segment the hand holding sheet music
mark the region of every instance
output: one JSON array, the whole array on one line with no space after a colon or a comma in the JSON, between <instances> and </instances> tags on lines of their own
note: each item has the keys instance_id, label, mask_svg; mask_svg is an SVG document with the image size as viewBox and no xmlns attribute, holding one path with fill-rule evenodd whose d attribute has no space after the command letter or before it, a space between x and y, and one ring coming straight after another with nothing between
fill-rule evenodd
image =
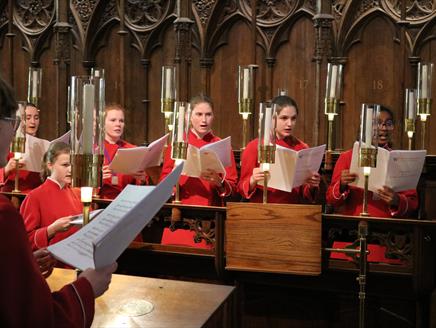
<instances>
[{"instance_id":1,"label":"hand holding sheet music","mask_svg":"<svg viewBox=\"0 0 436 328\"><path fill-rule=\"evenodd\" d=\"M162 181L156 186L142 186L128 185L110 205L99 214L97 218L69 237L47 248L59 260L83 271L88 268L99 269L114 262L136 236L151 220L170 196L184 165L180 164Z\"/></svg>"},{"instance_id":2,"label":"hand holding sheet music","mask_svg":"<svg viewBox=\"0 0 436 328\"><path fill-rule=\"evenodd\" d=\"M311 177L316 172L318 172L325 152L325 145L304 149L297 151L277 145L276 148L275 159L275 163L270 164L268 187L288 192L292 192L292 189L303 185L307 179ZM259 181L257 184L262 185L264 181Z\"/></svg>"},{"instance_id":3,"label":"hand holding sheet music","mask_svg":"<svg viewBox=\"0 0 436 328\"><path fill-rule=\"evenodd\" d=\"M416 189L422 170L424 163L426 154L426 150L417 150L413 151L401 150L395 150L389 151L378 146L376 168L371 168L371 172L369 178L369 190L375 192L384 186L386 186L397 192L414 189ZM364 189L364 181L363 168L359 166L359 142L354 143L352 157L350 168L350 173L356 173L358 176L354 182L349 185L354 186Z\"/></svg>"},{"instance_id":4,"label":"hand holding sheet music","mask_svg":"<svg viewBox=\"0 0 436 328\"><path fill-rule=\"evenodd\" d=\"M168 133L166 135L153 142L148 146L131 148L119 148L109 166L109 168L114 172L124 174L130 174L132 175L149 167L156 166L160 164L162 152L168 137Z\"/></svg>"},{"instance_id":5,"label":"hand holding sheet music","mask_svg":"<svg viewBox=\"0 0 436 328\"><path fill-rule=\"evenodd\" d=\"M226 173L225 168L231 165L231 136L226 138L206 145L200 148L190 145L188 146L187 157L182 174L192 177L200 177L202 173L208 170L212 170L224 176Z\"/></svg>"}]
</instances>

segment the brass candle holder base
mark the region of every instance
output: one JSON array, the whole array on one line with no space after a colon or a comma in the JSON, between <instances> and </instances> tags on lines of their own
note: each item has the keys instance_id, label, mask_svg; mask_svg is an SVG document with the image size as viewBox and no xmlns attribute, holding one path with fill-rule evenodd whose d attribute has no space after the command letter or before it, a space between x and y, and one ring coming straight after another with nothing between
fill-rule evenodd
<instances>
[{"instance_id":1,"label":"brass candle holder base","mask_svg":"<svg viewBox=\"0 0 436 328\"><path fill-rule=\"evenodd\" d=\"M244 98L246 99L242 99L238 104L239 113L242 115L246 114L249 115L252 113L253 101L253 100L249 98Z\"/></svg>"},{"instance_id":2,"label":"brass candle holder base","mask_svg":"<svg viewBox=\"0 0 436 328\"><path fill-rule=\"evenodd\" d=\"M19 159L15 159L15 166L16 164L15 171L14 188L15 189L11 191L18 194L20 192L19 187Z\"/></svg>"},{"instance_id":3,"label":"brass candle holder base","mask_svg":"<svg viewBox=\"0 0 436 328\"><path fill-rule=\"evenodd\" d=\"M171 158L176 159L185 160L187 157L187 150L188 146L187 143L183 142L173 142L172 145L171 154Z\"/></svg>"},{"instance_id":4,"label":"brass candle holder base","mask_svg":"<svg viewBox=\"0 0 436 328\"><path fill-rule=\"evenodd\" d=\"M102 169L104 157L103 155L83 154L74 154L71 156L72 170L72 186L75 187L87 186L91 187L96 188L101 186L102 174Z\"/></svg>"},{"instance_id":5,"label":"brass candle holder base","mask_svg":"<svg viewBox=\"0 0 436 328\"><path fill-rule=\"evenodd\" d=\"M362 211L360 214L360 216L369 216L368 209L368 193L369 179L369 175L364 175L365 179L364 188L363 200Z\"/></svg>"},{"instance_id":6,"label":"brass candle holder base","mask_svg":"<svg viewBox=\"0 0 436 328\"><path fill-rule=\"evenodd\" d=\"M275 154L276 146L274 145L270 145L266 146L260 146L258 149L258 162L261 163L274 163L275 161Z\"/></svg>"},{"instance_id":7,"label":"brass candle holder base","mask_svg":"<svg viewBox=\"0 0 436 328\"><path fill-rule=\"evenodd\" d=\"M267 204L268 202L268 179L269 171L264 171L263 189L263 204Z\"/></svg>"},{"instance_id":8,"label":"brass candle holder base","mask_svg":"<svg viewBox=\"0 0 436 328\"><path fill-rule=\"evenodd\" d=\"M91 202L83 202L83 226L87 225L90 221L90 208Z\"/></svg>"},{"instance_id":9,"label":"brass candle holder base","mask_svg":"<svg viewBox=\"0 0 436 328\"><path fill-rule=\"evenodd\" d=\"M25 152L25 137L14 137L11 144L10 151L14 153L19 153L24 154Z\"/></svg>"},{"instance_id":10,"label":"brass candle holder base","mask_svg":"<svg viewBox=\"0 0 436 328\"><path fill-rule=\"evenodd\" d=\"M359 166L362 167L376 167L377 153L377 148L361 148L359 152Z\"/></svg>"}]
</instances>

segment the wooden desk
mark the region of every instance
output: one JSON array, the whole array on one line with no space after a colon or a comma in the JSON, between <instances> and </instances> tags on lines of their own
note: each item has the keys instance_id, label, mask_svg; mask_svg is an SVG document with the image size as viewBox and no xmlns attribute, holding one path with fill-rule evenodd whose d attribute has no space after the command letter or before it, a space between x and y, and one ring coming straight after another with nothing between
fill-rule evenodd
<instances>
[{"instance_id":1,"label":"wooden desk","mask_svg":"<svg viewBox=\"0 0 436 328\"><path fill-rule=\"evenodd\" d=\"M214 326L213 322L219 323L221 327L232 326L231 315L224 318L214 318L223 308L232 304L232 294L235 288L230 286L157 279L122 275L114 274L109 290L102 296L96 300L96 310L92 327L157 327L161 328L168 327L207 327ZM121 306L134 299L146 300L153 304L154 308L150 313L141 316L131 317L117 313ZM76 275L75 270L55 269L53 273L47 280L52 291L58 290L64 285L74 280Z\"/></svg>"}]
</instances>

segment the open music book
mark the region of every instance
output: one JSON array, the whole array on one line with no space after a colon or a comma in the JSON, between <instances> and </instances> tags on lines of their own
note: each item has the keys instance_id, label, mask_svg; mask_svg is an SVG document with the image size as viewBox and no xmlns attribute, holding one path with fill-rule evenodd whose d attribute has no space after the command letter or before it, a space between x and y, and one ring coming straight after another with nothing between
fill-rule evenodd
<instances>
[{"instance_id":1,"label":"open music book","mask_svg":"<svg viewBox=\"0 0 436 328\"><path fill-rule=\"evenodd\" d=\"M99 269L114 262L128 246L131 242L151 220L170 196L174 186L178 180L184 164L180 164L163 180L156 186L145 186L127 185L117 198L91 222L69 237L47 248L56 258L65 263L82 270L89 268Z\"/></svg>"},{"instance_id":2,"label":"open music book","mask_svg":"<svg viewBox=\"0 0 436 328\"><path fill-rule=\"evenodd\" d=\"M371 172L369 178L369 184L368 189L375 192L384 186L392 188L395 192L416 189L423 167L425 160L426 150L416 150L412 151L404 150L395 150L389 151L378 146L376 168L371 168ZM350 185L364 189L364 181L363 168L359 166L359 142L354 142L352 157L350 168L350 173L354 173L358 174L358 178Z\"/></svg>"},{"instance_id":3,"label":"open music book","mask_svg":"<svg viewBox=\"0 0 436 328\"><path fill-rule=\"evenodd\" d=\"M166 135L152 142L149 146L145 146L130 148L122 148L118 149L112 161L109 166L114 172L124 174L133 174L150 167L161 165L160 164L162 157L162 151L166 143L169 134Z\"/></svg>"},{"instance_id":4,"label":"open music book","mask_svg":"<svg viewBox=\"0 0 436 328\"><path fill-rule=\"evenodd\" d=\"M70 141L71 130L66 133L58 138L51 141L35 137L28 134L26 135L25 152L22 160L24 164L23 169L34 172L42 172L42 165L43 157L52 143L59 142L63 142L69 145Z\"/></svg>"},{"instance_id":5,"label":"open music book","mask_svg":"<svg viewBox=\"0 0 436 328\"><path fill-rule=\"evenodd\" d=\"M315 173L318 172L325 152L326 145L323 145L311 148L304 149L297 151L277 145L275 155L275 163L270 164L268 187L288 192L292 192L292 189L301 186L310 177ZM258 184L263 186L263 181L259 181Z\"/></svg>"},{"instance_id":6,"label":"open music book","mask_svg":"<svg viewBox=\"0 0 436 328\"><path fill-rule=\"evenodd\" d=\"M206 171L208 168L224 175L226 174L225 167L231 166L231 137L230 137L205 145L200 148L190 145L188 146L187 157L182 174L192 177L200 177L201 173Z\"/></svg>"}]
</instances>

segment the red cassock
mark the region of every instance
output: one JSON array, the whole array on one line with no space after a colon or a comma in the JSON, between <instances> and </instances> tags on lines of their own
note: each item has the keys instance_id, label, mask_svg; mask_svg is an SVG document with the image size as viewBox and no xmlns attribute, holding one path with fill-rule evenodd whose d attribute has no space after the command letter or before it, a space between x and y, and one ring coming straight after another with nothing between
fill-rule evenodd
<instances>
[{"instance_id":1,"label":"red cassock","mask_svg":"<svg viewBox=\"0 0 436 328\"><path fill-rule=\"evenodd\" d=\"M258 158L258 139L256 138L247 144L241 158L241 174L238 186L239 193L251 202L255 202L259 203L263 202L263 187L257 184L255 188L252 192L249 192L249 188L250 178L253 173L253 169L259 167ZM290 192L283 191L272 188L268 188L268 203L296 204L298 203L311 202L314 200L314 196L312 192L317 192L318 188L311 189L308 184L303 185L295 188ZM297 151L308 148L308 145L294 137L290 137L281 140L277 140L276 144Z\"/></svg>"},{"instance_id":2,"label":"red cassock","mask_svg":"<svg viewBox=\"0 0 436 328\"><path fill-rule=\"evenodd\" d=\"M78 230L78 227L72 227L64 232L58 232L49 240L47 236L47 227L59 218L67 216L81 214L83 210L82 204L80 198L80 190L68 187L61 188L57 182L47 178L47 180L39 187L29 193L24 200L21 206L20 211L24 219L25 226L27 231L30 244L33 250L39 249L55 243L66 238Z\"/></svg>"},{"instance_id":3,"label":"red cassock","mask_svg":"<svg viewBox=\"0 0 436 328\"><path fill-rule=\"evenodd\" d=\"M42 184L42 180L39 172L33 172L25 170L19 169L19 188L20 192L24 193L28 193L35 188ZM14 171L9 173L9 175L5 178L5 169L0 167L0 186L2 186L1 191L9 192L15 189L15 180L16 172ZM9 153L7 160L11 159L14 155L13 153Z\"/></svg>"},{"instance_id":4,"label":"red cassock","mask_svg":"<svg viewBox=\"0 0 436 328\"><path fill-rule=\"evenodd\" d=\"M49 287L41 274L31 251L23 223L23 219L16 210L4 196L0 196L0 257L3 264L0 273L0 321L2 327L90 327L94 316L94 300L93 289L87 279L81 278L71 284L65 286L59 291L51 293Z\"/></svg>"},{"instance_id":5,"label":"red cassock","mask_svg":"<svg viewBox=\"0 0 436 328\"><path fill-rule=\"evenodd\" d=\"M362 211L363 205L363 189L351 186L343 193L340 192L340 184L341 172L350 168L352 156L352 149L342 153L336 162L331 182L326 194L326 202L334 207L336 213L355 216L359 216ZM380 199L376 199L374 194L370 191L368 193L368 212L371 216L378 217L403 217L414 214L418 207L418 199L416 190L408 190L399 193L399 204L398 208L390 208L387 203ZM368 246L370 253L367 260L371 262L396 263L401 263L401 261L396 259L390 259L385 257L386 248L384 246L369 244ZM350 257L342 253L332 253L331 258L350 260ZM347 242L334 241L333 248L343 248L352 243Z\"/></svg>"},{"instance_id":6,"label":"red cassock","mask_svg":"<svg viewBox=\"0 0 436 328\"><path fill-rule=\"evenodd\" d=\"M116 198L121 191L129 184L136 184L137 180L132 176L113 172L112 178L108 178L103 180L102 188L100 188L99 195L102 198L108 199L112 199ZM135 148L136 146L127 142L123 140L119 140L117 143L113 144L110 143L105 140L104 143L105 147L104 152L104 165L109 165L113 159L116 153L119 148Z\"/></svg>"},{"instance_id":7,"label":"red cassock","mask_svg":"<svg viewBox=\"0 0 436 328\"><path fill-rule=\"evenodd\" d=\"M326 194L326 202L334 207L336 213L357 216L362 212L363 196L363 189L352 186L349 186L348 190L343 193L340 192L340 184L341 172L350 168L352 156L352 150L349 150L342 153L338 159L335 166L331 182ZM380 199L376 199L375 195L370 190L368 193L368 211L371 216L378 217L403 217L414 214L418 207L418 199L416 190L406 190L408 191L399 192L399 204L398 208L390 208L387 203Z\"/></svg>"},{"instance_id":8,"label":"red cassock","mask_svg":"<svg viewBox=\"0 0 436 328\"><path fill-rule=\"evenodd\" d=\"M183 204L210 206L224 206L224 198L233 194L236 190L237 176L237 171L235 162L232 151L231 156L232 165L225 168L226 174L223 183L225 191L220 193L217 188L211 185L209 181L194 177L190 177L182 175L179 180L180 190L180 199ZM181 229L172 232L165 228L162 240L162 244L167 244L200 247L208 247L204 241L196 244L193 240L194 232ZM200 149L204 145L221 140L219 137L215 136L211 132L207 134L202 138L198 138L192 131L189 131L188 138L188 143ZM171 159L171 147L167 147L165 154L163 166L160 181L173 171L175 161Z\"/></svg>"}]
</instances>

